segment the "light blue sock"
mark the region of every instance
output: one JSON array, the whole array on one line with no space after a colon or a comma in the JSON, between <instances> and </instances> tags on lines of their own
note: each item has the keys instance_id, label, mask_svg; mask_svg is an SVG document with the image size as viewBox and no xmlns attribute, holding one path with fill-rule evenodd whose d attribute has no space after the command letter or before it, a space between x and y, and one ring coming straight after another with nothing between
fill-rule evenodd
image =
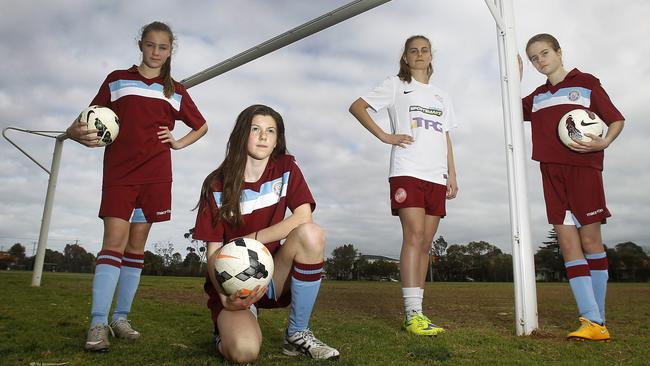
<instances>
[{"instance_id":1,"label":"light blue sock","mask_svg":"<svg viewBox=\"0 0 650 366\"><path fill-rule=\"evenodd\" d=\"M605 302L607 289L608 275L608 260L605 252L601 252L601 253L585 254L585 256L589 265L595 299L598 305L599 311L604 323L605 319Z\"/></svg>"},{"instance_id":2,"label":"light blue sock","mask_svg":"<svg viewBox=\"0 0 650 366\"><path fill-rule=\"evenodd\" d=\"M123 254L105 250L98 253L92 288L91 328L99 324L108 324L108 314L113 298L120 273L121 258Z\"/></svg>"},{"instance_id":3,"label":"light blue sock","mask_svg":"<svg viewBox=\"0 0 650 366\"><path fill-rule=\"evenodd\" d=\"M292 297L287 334L292 335L297 332L307 329L313 308L319 291L323 266L322 262L318 264L303 264L294 262L291 281L291 293Z\"/></svg>"},{"instance_id":4,"label":"light blue sock","mask_svg":"<svg viewBox=\"0 0 650 366\"><path fill-rule=\"evenodd\" d=\"M587 263L587 261L583 259L565 262L569 282L581 316L593 322L603 324L603 320L600 314L597 303L595 299L592 285L592 281Z\"/></svg>"},{"instance_id":5,"label":"light blue sock","mask_svg":"<svg viewBox=\"0 0 650 366\"><path fill-rule=\"evenodd\" d=\"M116 305L113 311L112 320L114 321L120 318L127 319L131 309L132 303L138 288L142 270L141 268L130 267L123 265L120 272L118 285Z\"/></svg>"}]
</instances>

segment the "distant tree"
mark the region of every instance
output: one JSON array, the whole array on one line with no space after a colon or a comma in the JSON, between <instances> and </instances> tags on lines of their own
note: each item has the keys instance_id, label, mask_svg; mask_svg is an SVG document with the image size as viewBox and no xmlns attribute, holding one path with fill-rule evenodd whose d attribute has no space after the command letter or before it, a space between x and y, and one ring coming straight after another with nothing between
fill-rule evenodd
<instances>
[{"instance_id":1,"label":"distant tree","mask_svg":"<svg viewBox=\"0 0 650 366\"><path fill-rule=\"evenodd\" d=\"M144 266L142 274L145 275L163 275L165 270L164 259L160 256L152 252L147 250L144 254Z\"/></svg>"},{"instance_id":2,"label":"distant tree","mask_svg":"<svg viewBox=\"0 0 650 366\"><path fill-rule=\"evenodd\" d=\"M540 247L534 257L536 272L542 275L543 280L552 281L559 281L566 277L564 262L561 253L557 234L554 228L551 228L548 233L547 238L548 240L543 242L544 245Z\"/></svg>"},{"instance_id":3,"label":"distant tree","mask_svg":"<svg viewBox=\"0 0 650 366\"><path fill-rule=\"evenodd\" d=\"M489 281L508 282L513 282L513 268L512 255L503 253L502 253L494 258L493 263L494 272L494 277L490 278Z\"/></svg>"},{"instance_id":4,"label":"distant tree","mask_svg":"<svg viewBox=\"0 0 650 366\"><path fill-rule=\"evenodd\" d=\"M77 244L66 244L63 253L64 260L63 262L62 269L68 272L72 272L89 273L93 272L95 265L95 257L93 254L89 253L81 246Z\"/></svg>"},{"instance_id":5,"label":"distant tree","mask_svg":"<svg viewBox=\"0 0 650 366\"><path fill-rule=\"evenodd\" d=\"M183 266L186 270L185 274L191 276L199 276L201 273L201 259L199 255L195 252L194 248L188 247L188 252L183 262Z\"/></svg>"},{"instance_id":6,"label":"distant tree","mask_svg":"<svg viewBox=\"0 0 650 366\"><path fill-rule=\"evenodd\" d=\"M204 267L207 268L206 264L205 266L206 260L207 251L206 244L202 241L193 239L194 228L190 228L184 235L184 238L188 240L191 245L187 248L192 248L194 249L193 253L197 254L199 258L199 272L203 274Z\"/></svg>"},{"instance_id":7,"label":"distant tree","mask_svg":"<svg viewBox=\"0 0 650 366\"><path fill-rule=\"evenodd\" d=\"M619 280L628 281L647 281L649 277L650 272L648 256L644 251L643 248L632 242L624 242L615 245L620 272Z\"/></svg>"},{"instance_id":8,"label":"distant tree","mask_svg":"<svg viewBox=\"0 0 650 366\"><path fill-rule=\"evenodd\" d=\"M484 241L473 242L467 244L466 252L470 263L468 277L476 281L495 281L498 276L494 272L496 260L503 252L497 247Z\"/></svg>"},{"instance_id":9,"label":"distant tree","mask_svg":"<svg viewBox=\"0 0 650 366\"><path fill-rule=\"evenodd\" d=\"M452 244L447 248L446 255L445 272L446 270L446 279L452 281L466 281L471 267L471 260L468 255L467 247L459 244Z\"/></svg>"},{"instance_id":10,"label":"distant tree","mask_svg":"<svg viewBox=\"0 0 650 366\"><path fill-rule=\"evenodd\" d=\"M553 251L555 252L559 255L561 255L558 236L556 231L554 227L552 227L549 231L547 237L548 241L543 242L544 246L543 247Z\"/></svg>"},{"instance_id":11,"label":"distant tree","mask_svg":"<svg viewBox=\"0 0 650 366\"><path fill-rule=\"evenodd\" d=\"M371 263L366 262L364 266L365 277L376 278L393 278L397 277L399 273L399 269L396 263L380 259Z\"/></svg>"},{"instance_id":12,"label":"distant tree","mask_svg":"<svg viewBox=\"0 0 650 366\"><path fill-rule=\"evenodd\" d=\"M442 235L439 238L433 241L432 246L432 255L436 256L437 257L442 257L445 253L447 249L448 244Z\"/></svg>"},{"instance_id":13,"label":"distant tree","mask_svg":"<svg viewBox=\"0 0 650 366\"><path fill-rule=\"evenodd\" d=\"M26 258L25 257L25 247L20 243L16 243L9 249L8 253L13 256L15 257L20 261L21 261Z\"/></svg>"},{"instance_id":14,"label":"distant tree","mask_svg":"<svg viewBox=\"0 0 650 366\"><path fill-rule=\"evenodd\" d=\"M176 252L172 255L171 264L173 266L182 264L183 260L182 256L179 252Z\"/></svg>"},{"instance_id":15,"label":"distant tree","mask_svg":"<svg viewBox=\"0 0 650 366\"><path fill-rule=\"evenodd\" d=\"M64 255L62 253L48 249L46 249L44 260L45 263L53 265L56 270L58 271L62 270L65 259Z\"/></svg>"},{"instance_id":16,"label":"distant tree","mask_svg":"<svg viewBox=\"0 0 650 366\"><path fill-rule=\"evenodd\" d=\"M430 262L427 266L428 270L427 271L426 279L429 280L432 278L432 274L430 272L432 271L434 281L440 281L446 279L446 274L444 269L445 265L445 255L448 245L444 237L440 236L440 237L432 242L432 246L430 252Z\"/></svg>"},{"instance_id":17,"label":"distant tree","mask_svg":"<svg viewBox=\"0 0 650 366\"><path fill-rule=\"evenodd\" d=\"M332 257L326 260L326 272L329 277L341 280L348 280L352 279L354 266L356 260L359 254L352 244L346 244L335 248L332 252Z\"/></svg>"},{"instance_id":18,"label":"distant tree","mask_svg":"<svg viewBox=\"0 0 650 366\"><path fill-rule=\"evenodd\" d=\"M175 248L174 249L174 244L169 241L161 241L154 243L154 251L156 255L160 256L163 260L163 264L165 268L169 268L172 262L172 256L174 252Z\"/></svg>"}]
</instances>

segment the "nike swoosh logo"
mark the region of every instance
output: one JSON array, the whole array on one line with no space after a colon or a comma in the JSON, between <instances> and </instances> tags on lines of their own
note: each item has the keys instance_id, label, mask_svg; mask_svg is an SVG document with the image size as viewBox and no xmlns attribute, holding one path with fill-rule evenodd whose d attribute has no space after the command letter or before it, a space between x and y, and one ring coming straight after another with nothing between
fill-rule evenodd
<instances>
[{"instance_id":1,"label":"nike swoosh logo","mask_svg":"<svg viewBox=\"0 0 650 366\"><path fill-rule=\"evenodd\" d=\"M415 90L412 90L408 91L403 91L404 94L408 94L414 91Z\"/></svg>"},{"instance_id":2,"label":"nike swoosh logo","mask_svg":"<svg viewBox=\"0 0 650 366\"><path fill-rule=\"evenodd\" d=\"M600 333L602 334L604 334L608 331L606 330L601 330Z\"/></svg>"},{"instance_id":3,"label":"nike swoosh logo","mask_svg":"<svg viewBox=\"0 0 650 366\"><path fill-rule=\"evenodd\" d=\"M595 124L599 123L598 122L586 123L583 121L581 121L581 126L587 126Z\"/></svg>"},{"instance_id":4,"label":"nike swoosh logo","mask_svg":"<svg viewBox=\"0 0 650 366\"><path fill-rule=\"evenodd\" d=\"M96 345L102 342L103 341L87 341L86 344L91 345Z\"/></svg>"}]
</instances>

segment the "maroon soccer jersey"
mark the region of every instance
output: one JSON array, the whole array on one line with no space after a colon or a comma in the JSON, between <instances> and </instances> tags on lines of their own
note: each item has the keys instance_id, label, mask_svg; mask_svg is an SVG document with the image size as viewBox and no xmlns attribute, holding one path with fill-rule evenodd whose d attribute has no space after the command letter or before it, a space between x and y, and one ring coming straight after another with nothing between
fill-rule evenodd
<instances>
[{"instance_id":1,"label":"maroon soccer jersey","mask_svg":"<svg viewBox=\"0 0 650 366\"><path fill-rule=\"evenodd\" d=\"M531 122L532 132L532 159L541 162L554 163L577 166L585 166L603 170L603 151L588 153L577 153L562 144L557 133L557 126L563 115L574 109L588 109L594 112L608 125L616 121L625 120L622 115L613 104L597 78L592 75L574 69L568 73L563 81L553 86L548 81L522 100L524 120Z\"/></svg>"},{"instance_id":2,"label":"maroon soccer jersey","mask_svg":"<svg viewBox=\"0 0 650 366\"><path fill-rule=\"evenodd\" d=\"M312 204L312 211L315 207L315 202L307 184L292 155L281 155L274 159L270 159L262 175L258 181L253 183L244 182L241 193L240 206L242 217L242 224L238 227L233 227L220 220L213 226L211 208L202 202L198 210L193 239L209 242L225 242L269 227L282 221L288 207L291 211L306 203ZM218 182L213 185L210 205L221 207L222 183ZM265 244L273 255L279 248L279 241Z\"/></svg>"},{"instance_id":3,"label":"maroon soccer jersey","mask_svg":"<svg viewBox=\"0 0 650 366\"><path fill-rule=\"evenodd\" d=\"M120 118L120 132L115 142L105 148L103 174L103 186L128 185L167 182L172 181L170 145L166 143L161 143L157 134L164 125L172 131L176 120L180 120L194 130L198 130L206 122L182 84L174 82L175 93L169 98L165 97L163 91L163 81L161 77L149 79L142 76L135 65L127 70L116 70L108 75L91 104L104 106L113 110Z\"/></svg>"}]
</instances>

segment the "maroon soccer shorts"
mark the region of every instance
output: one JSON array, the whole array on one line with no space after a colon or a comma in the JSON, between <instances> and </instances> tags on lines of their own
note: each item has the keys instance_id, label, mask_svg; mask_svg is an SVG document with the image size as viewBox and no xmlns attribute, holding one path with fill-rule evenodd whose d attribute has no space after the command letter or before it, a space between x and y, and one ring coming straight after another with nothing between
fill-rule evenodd
<instances>
[{"instance_id":1,"label":"maroon soccer shorts","mask_svg":"<svg viewBox=\"0 0 650 366\"><path fill-rule=\"evenodd\" d=\"M171 216L171 182L166 182L162 183L154 183L138 185L118 186L104 187L102 191L102 198L99 213L99 218L110 217L116 217L128 221L139 223L152 223L156 222L169 221Z\"/></svg>"},{"instance_id":2,"label":"maroon soccer shorts","mask_svg":"<svg viewBox=\"0 0 650 366\"><path fill-rule=\"evenodd\" d=\"M398 209L405 208L416 207L425 208L425 215L445 217L446 213L446 195L447 187L443 185L434 183L408 176L389 177L392 216L398 216Z\"/></svg>"},{"instance_id":3,"label":"maroon soccer shorts","mask_svg":"<svg viewBox=\"0 0 650 366\"><path fill-rule=\"evenodd\" d=\"M540 169L541 173L548 220L549 224L558 225L565 224L566 211L570 211L581 226L597 222L603 222L611 215L606 206L602 175L600 170L589 167L572 166L548 163L540 163Z\"/></svg>"}]
</instances>

